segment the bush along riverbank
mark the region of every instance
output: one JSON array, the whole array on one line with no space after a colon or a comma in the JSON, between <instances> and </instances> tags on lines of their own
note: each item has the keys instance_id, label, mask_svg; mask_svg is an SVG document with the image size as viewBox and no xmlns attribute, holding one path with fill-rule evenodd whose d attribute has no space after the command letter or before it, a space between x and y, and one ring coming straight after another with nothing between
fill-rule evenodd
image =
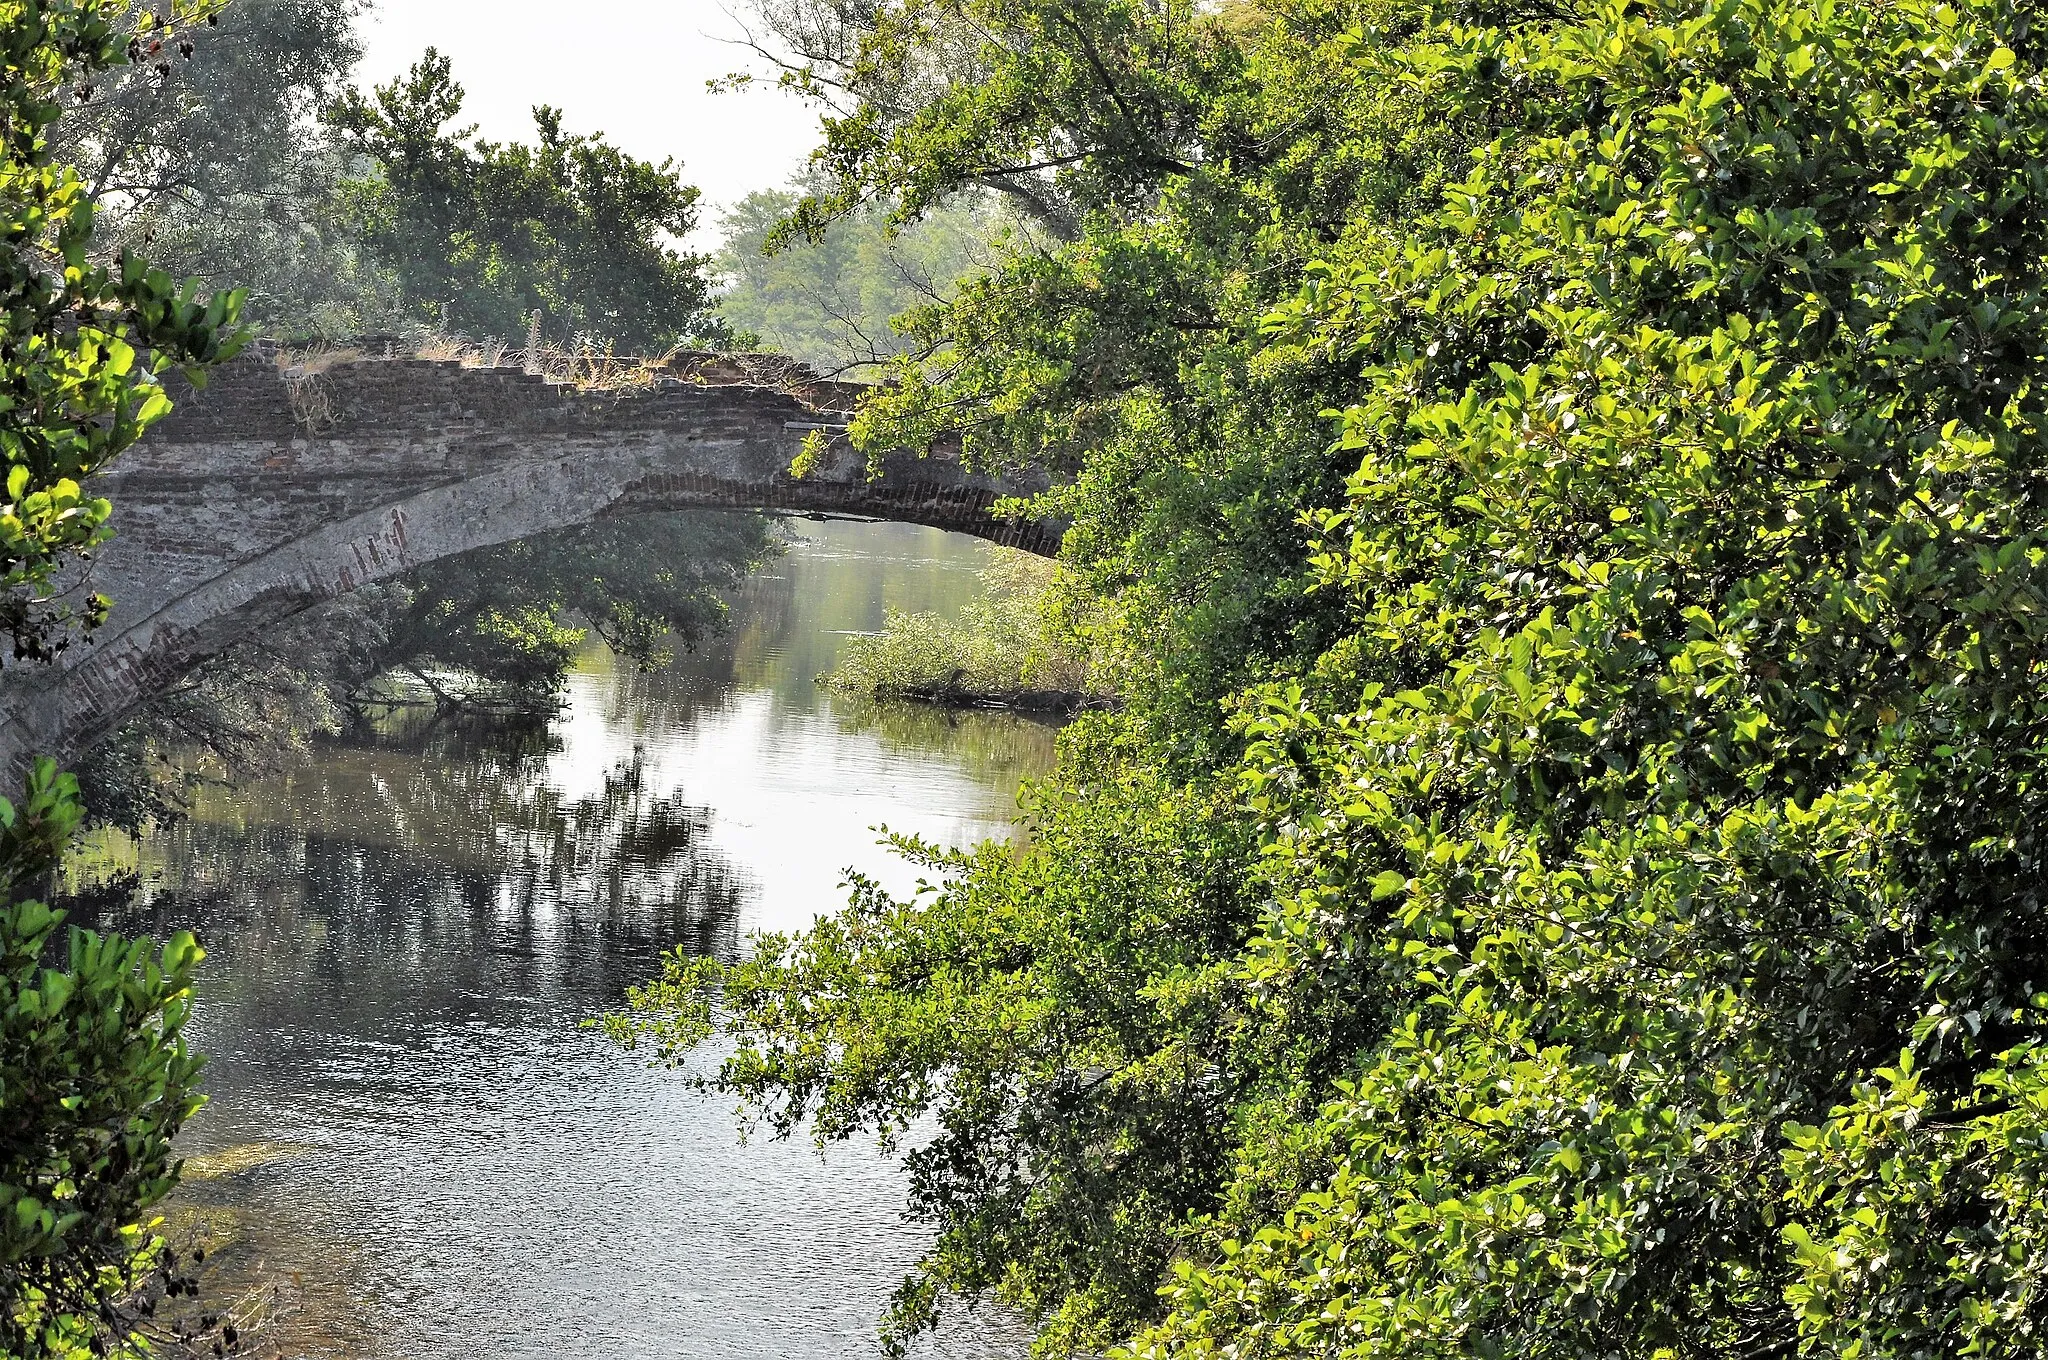
<instances>
[{"instance_id":1,"label":"bush along riverbank","mask_svg":"<svg viewBox=\"0 0 2048 1360\"><path fill-rule=\"evenodd\" d=\"M1063 472L1033 513L1067 523L1060 570L1093 588L1126 711L1069 724L1018 843L957 852L899 837L920 889L903 898L857 876L848 908L727 964L674 954L619 1030L677 1057L714 1026L725 1034L716 1083L778 1134L904 1146L912 1208L935 1232L887 1325L899 1345L956 1299L1001 1298L1037 1328L1036 1355L1115 1354L1131 1360L2039 1357L2048 1346L2048 847L2038 816L2048 738L2048 70L2038 7L1983 0L1853 6L1782 0L1595 5L963 0L873 9L818 164L836 175L791 230L891 195L913 215L990 166L1058 167L1039 194L1052 238L902 324L936 357L900 363L855 414L850 442L875 456L957 434L968 459Z\"/></svg>"},{"instance_id":2,"label":"bush along riverbank","mask_svg":"<svg viewBox=\"0 0 2048 1360\"><path fill-rule=\"evenodd\" d=\"M862 699L919 702L954 707L1000 708L1029 713L1070 715L1121 706L1110 679L1113 668L1096 643L1094 621L1052 563L1019 555L1005 558L984 573L984 592L953 621L932 612L887 611L882 632L849 638L834 669L819 681L838 694Z\"/></svg>"}]
</instances>

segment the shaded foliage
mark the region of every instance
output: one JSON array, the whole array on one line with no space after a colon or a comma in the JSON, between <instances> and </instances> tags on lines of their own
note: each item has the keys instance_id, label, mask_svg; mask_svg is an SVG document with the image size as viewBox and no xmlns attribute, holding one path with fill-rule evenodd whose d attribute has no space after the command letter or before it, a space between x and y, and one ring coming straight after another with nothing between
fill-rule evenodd
<instances>
[{"instance_id":1,"label":"shaded foliage","mask_svg":"<svg viewBox=\"0 0 2048 1360\"><path fill-rule=\"evenodd\" d=\"M404 578L360 589L233 646L179 679L91 752L79 772L95 820L133 831L179 817L197 786L211 780L245 779L265 772L315 738L339 734L392 697L394 678L424 692L436 708L487 706L537 713L552 712L570 665L593 629L615 653L645 667L658 665L671 647L692 648L727 625L729 595L779 546L771 522L759 516L714 512L678 512L599 523L483 549L432 564Z\"/></svg>"}]
</instances>

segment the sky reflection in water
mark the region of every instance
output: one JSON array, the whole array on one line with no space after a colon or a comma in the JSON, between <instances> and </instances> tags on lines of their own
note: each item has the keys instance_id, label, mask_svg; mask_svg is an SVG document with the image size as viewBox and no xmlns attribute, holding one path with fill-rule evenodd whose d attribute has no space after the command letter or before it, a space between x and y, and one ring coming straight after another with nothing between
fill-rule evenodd
<instances>
[{"instance_id":1,"label":"sky reflection in water","mask_svg":"<svg viewBox=\"0 0 2048 1360\"><path fill-rule=\"evenodd\" d=\"M875 1315L926 1237L902 1219L901 1177L874 1149L737 1142L732 1110L581 1028L676 943L731 956L751 930L796 928L843 903L840 874L850 864L904 889L915 875L875 845L874 824L957 844L1008 833L1018 781L1050 764L1050 730L1001 716L837 709L813 684L844 632L879 627L883 607L953 609L974 593L988 549L964 539L902 526L821 525L747 587L732 635L651 675L620 669L594 651L575 674L567 710L546 728L398 720L380 739L325 746L274 779L202 800L192 820L142 848L148 899L115 923L133 928L198 927L211 950L192 1040L208 1054L211 1101L184 1140L197 1172L183 1199L241 1232L221 1269L297 1272L307 1303L286 1337L298 1355L525 1360L630 1357L833 1357L871 1353ZM941 1355L1015 1354L1014 1330L966 1319L939 1341Z\"/></svg>"}]
</instances>

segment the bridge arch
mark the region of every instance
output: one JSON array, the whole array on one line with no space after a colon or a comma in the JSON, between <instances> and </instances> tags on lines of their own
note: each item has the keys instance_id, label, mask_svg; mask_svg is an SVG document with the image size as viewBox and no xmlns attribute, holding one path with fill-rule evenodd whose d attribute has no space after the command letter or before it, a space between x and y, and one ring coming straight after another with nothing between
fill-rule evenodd
<instances>
[{"instance_id":1,"label":"bridge arch","mask_svg":"<svg viewBox=\"0 0 2048 1360\"><path fill-rule=\"evenodd\" d=\"M227 365L96 482L113 503L116 535L93 566L89 586L114 598L109 624L51 666L17 669L0 679L0 766L15 774L31 754L77 755L197 663L311 606L446 557L604 518L700 507L839 515L933 525L1046 555L1057 549L1059 525L995 519L995 501L1035 487L976 475L945 454L892 456L875 482L844 442L844 412L812 403L847 395L837 384L796 392L683 368L619 390L587 391L516 371L410 359L358 361L314 376L280 369L267 345ZM799 481L787 469L814 433L829 440L825 465Z\"/></svg>"}]
</instances>

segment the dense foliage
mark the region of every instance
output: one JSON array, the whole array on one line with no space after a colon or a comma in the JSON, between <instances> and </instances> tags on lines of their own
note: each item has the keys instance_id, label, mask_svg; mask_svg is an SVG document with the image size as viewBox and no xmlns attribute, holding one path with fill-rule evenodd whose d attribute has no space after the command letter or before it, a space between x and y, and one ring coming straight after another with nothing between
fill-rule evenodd
<instances>
[{"instance_id":1,"label":"dense foliage","mask_svg":"<svg viewBox=\"0 0 2048 1360\"><path fill-rule=\"evenodd\" d=\"M560 110L536 107L537 144L474 141L474 128L455 126L465 97L446 57L431 49L405 76L368 93L350 89L330 115L346 146L365 162L366 174L348 187L348 210L369 253L395 276L403 314L412 321L517 344L526 340L531 314L540 312L543 338L558 344L616 345L624 353L657 355L684 339L713 332L703 258L680 251L676 244L696 227L698 190L681 182L677 166L636 161L600 138L565 134Z\"/></svg>"},{"instance_id":2,"label":"dense foliage","mask_svg":"<svg viewBox=\"0 0 2048 1360\"><path fill-rule=\"evenodd\" d=\"M63 99L127 63L167 65L195 6L132 13L120 0L52 4L0 2L0 456L5 455L6 503L0 510L0 584L14 661L46 659L67 642L68 628L103 615L104 601L67 602L65 572L104 536L108 505L83 493L79 484L169 408L158 376L175 365L192 374L236 348L239 295L197 296L127 252L109 265L93 257L93 204L76 169L57 161L47 137ZM169 1138L196 1102L196 1067L180 1040L195 944L181 936L162 946L72 931L65 965L45 967L59 916L29 897L80 819L74 783L40 762L18 804L0 800L0 1349L23 1358L103 1349L122 1322L114 1307L150 1244L141 1216L175 1181Z\"/></svg>"},{"instance_id":3,"label":"dense foliage","mask_svg":"<svg viewBox=\"0 0 2048 1360\"><path fill-rule=\"evenodd\" d=\"M1255 802L1271 827L1276 910L1246 958L1259 991L1296 994L1360 967L1405 1010L1323 1117L1338 1160L1328 1184L1221 1267L1186 1274L1152 1349L1173 1353L1242 1336L1368 1355L1428 1346L1512 1348L1525 1354L1668 1353L2021 1354L2037 1351L2041 1004L2040 849L2025 808L2044 742L2039 368L2044 328L2043 104L2026 8L1834 10L1755 0L1707 9L1619 10L1511 36L1434 32L1401 57L1446 105L1519 123L1416 229L1369 240L1275 319L1365 358L1342 444L1363 454L1346 511L1322 519L1318 582L1350 598L1362 644L1339 659L1361 699L1336 712L1275 692L1247 765Z\"/></svg>"},{"instance_id":4,"label":"dense foliage","mask_svg":"<svg viewBox=\"0 0 2048 1360\"><path fill-rule=\"evenodd\" d=\"M937 1112L937 1138L911 1155L920 1205L942 1232L901 1320L926 1319L934 1290L1001 1293L1039 1319L1047 1352L1127 1340L1142 1356L2027 1356L2043 1346L2048 1107L2041 845L2030 810L2048 738L2041 363L2048 350L2048 82L2035 6L1996 0L1852 7L1792 0L1614 0L1572 8L1271 0L1212 19L1162 0L918 0L846 16L880 72L933 44L984 77L910 113L881 107L828 128L835 189L797 214L799 228L873 196L916 207L1004 162L1075 160L1043 173L1084 212L1072 246L1013 260L916 321L926 347L855 431L874 449L959 429L979 455L1070 471L1068 563L1095 583L1120 635L1131 713L1073 729L1022 851L927 862L951 883L903 903L861 885L850 913L729 972L680 964L642 1000L686 1039L698 987L716 980L741 1047L718 1078L792 1128L837 1138Z\"/></svg>"},{"instance_id":5,"label":"dense foliage","mask_svg":"<svg viewBox=\"0 0 2048 1360\"><path fill-rule=\"evenodd\" d=\"M80 481L138 436L147 423L170 409L157 376L170 366L202 364L224 358L235 345L239 294L195 295L129 252L112 264L91 257L94 206L76 169L56 161L47 139L65 98L97 72L128 63L131 38L141 54L179 40L168 25L150 25L138 34L122 23L128 6L119 2L50 6L26 0L0 8L0 299L0 459L7 483L0 508L0 623L10 642L8 662L45 659L64 644L69 625L91 626L105 615L102 600L65 601L58 570L103 538L108 506L80 490Z\"/></svg>"},{"instance_id":6,"label":"dense foliage","mask_svg":"<svg viewBox=\"0 0 2048 1360\"><path fill-rule=\"evenodd\" d=\"M187 1053L182 1037L194 968L203 955L190 935L180 932L162 945L72 929L64 967L43 967L63 916L40 901L17 899L56 862L83 814L74 782L47 761L38 764L19 805L0 798L0 994L0 1110L7 1118L0 1140L0 1345L10 1357L86 1355L122 1325L113 1304L133 1291L153 1246L141 1213L168 1193L177 1178L170 1138L199 1104L197 1057Z\"/></svg>"}]
</instances>

